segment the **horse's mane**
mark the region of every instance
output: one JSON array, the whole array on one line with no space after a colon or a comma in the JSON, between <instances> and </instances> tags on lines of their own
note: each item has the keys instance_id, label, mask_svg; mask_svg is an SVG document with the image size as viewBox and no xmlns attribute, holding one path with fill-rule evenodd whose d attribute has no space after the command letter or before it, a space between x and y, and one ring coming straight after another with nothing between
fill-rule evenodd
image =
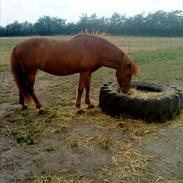
<instances>
[{"instance_id":1,"label":"horse's mane","mask_svg":"<svg viewBox=\"0 0 183 183\"><path fill-rule=\"evenodd\" d=\"M87 37L88 37L92 39L104 40L111 43L109 40L107 40L106 36L104 34L94 33L82 32L78 34L73 37L73 38L84 37L82 38Z\"/></svg>"},{"instance_id":2,"label":"horse's mane","mask_svg":"<svg viewBox=\"0 0 183 183\"><path fill-rule=\"evenodd\" d=\"M96 31L90 32L87 30L85 30L80 32L74 37L81 36L86 36L90 37L101 38L106 39L107 34L103 32Z\"/></svg>"},{"instance_id":3,"label":"horse's mane","mask_svg":"<svg viewBox=\"0 0 183 183\"><path fill-rule=\"evenodd\" d=\"M92 39L90 40L95 40L103 42L105 44L109 44L115 48L119 50L123 53L124 52L113 43L111 42L105 33L91 32L93 33L84 32L80 32L80 33L74 36L73 39L81 37L82 38L83 36L83 38L87 37Z\"/></svg>"}]
</instances>

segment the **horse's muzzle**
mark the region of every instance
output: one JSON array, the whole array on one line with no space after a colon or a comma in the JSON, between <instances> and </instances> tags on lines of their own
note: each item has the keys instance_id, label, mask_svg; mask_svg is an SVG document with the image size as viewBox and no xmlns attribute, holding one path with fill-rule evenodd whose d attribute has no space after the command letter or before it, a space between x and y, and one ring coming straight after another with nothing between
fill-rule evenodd
<instances>
[{"instance_id":1,"label":"horse's muzzle","mask_svg":"<svg viewBox=\"0 0 183 183\"><path fill-rule=\"evenodd\" d=\"M125 94L129 92L129 89L124 89L120 88L119 90L123 92Z\"/></svg>"}]
</instances>

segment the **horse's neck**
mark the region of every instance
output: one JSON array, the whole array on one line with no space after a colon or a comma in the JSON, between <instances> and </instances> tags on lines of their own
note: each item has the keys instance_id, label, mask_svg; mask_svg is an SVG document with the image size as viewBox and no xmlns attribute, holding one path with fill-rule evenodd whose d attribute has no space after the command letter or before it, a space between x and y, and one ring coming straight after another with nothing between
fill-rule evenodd
<instances>
[{"instance_id":1,"label":"horse's neck","mask_svg":"<svg viewBox=\"0 0 183 183\"><path fill-rule=\"evenodd\" d=\"M121 66L122 58L122 53L118 52L120 53L112 53L112 55L109 51L109 53L105 53L105 55L102 60L103 64L102 62L103 66L112 68L117 69Z\"/></svg>"}]
</instances>

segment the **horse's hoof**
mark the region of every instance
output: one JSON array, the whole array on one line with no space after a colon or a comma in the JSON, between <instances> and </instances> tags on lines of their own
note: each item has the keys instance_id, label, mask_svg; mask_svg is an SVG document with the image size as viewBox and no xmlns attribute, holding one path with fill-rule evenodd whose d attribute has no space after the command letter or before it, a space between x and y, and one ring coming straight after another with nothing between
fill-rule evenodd
<instances>
[{"instance_id":1,"label":"horse's hoof","mask_svg":"<svg viewBox=\"0 0 183 183\"><path fill-rule=\"evenodd\" d=\"M42 106L39 110L39 114L43 114L44 112L44 108Z\"/></svg>"},{"instance_id":2,"label":"horse's hoof","mask_svg":"<svg viewBox=\"0 0 183 183\"><path fill-rule=\"evenodd\" d=\"M90 104L89 106L88 104L88 109L92 109L96 107L92 104Z\"/></svg>"},{"instance_id":3,"label":"horse's hoof","mask_svg":"<svg viewBox=\"0 0 183 183\"><path fill-rule=\"evenodd\" d=\"M25 104L23 107L22 105L22 110L24 110L28 109L28 108Z\"/></svg>"},{"instance_id":4,"label":"horse's hoof","mask_svg":"<svg viewBox=\"0 0 183 183\"><path fill-rule=\"evenodd\" d=\"M79 114L84 114L86 112L82 109L80 109L76 112Z\"/></svg>"}]
</instances>

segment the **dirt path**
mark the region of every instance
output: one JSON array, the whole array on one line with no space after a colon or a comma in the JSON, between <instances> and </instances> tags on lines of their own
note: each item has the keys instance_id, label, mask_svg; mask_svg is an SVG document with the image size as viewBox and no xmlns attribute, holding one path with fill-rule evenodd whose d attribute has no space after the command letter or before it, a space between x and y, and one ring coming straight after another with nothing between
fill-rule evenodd
<instances>
[{"instance_id":1,"label":"dirt path","mask_svg":"<svg viewBox=\"0 0 183 183\"><path fill-rule=\"evenodd\" d=\"M183 182L183 140L182 142L183 136L183 129L169 128L167 129L161 130L161 131L158 137L155 137L148 140L143 140L141 144L138 147L141 152L151 154L154 158L154 159L147 167L148 171L145 172L148 174L155 175L159 176L159 179L163 181L165 179L170 180L176 182Z\"/></svg>"}]
</instances>

